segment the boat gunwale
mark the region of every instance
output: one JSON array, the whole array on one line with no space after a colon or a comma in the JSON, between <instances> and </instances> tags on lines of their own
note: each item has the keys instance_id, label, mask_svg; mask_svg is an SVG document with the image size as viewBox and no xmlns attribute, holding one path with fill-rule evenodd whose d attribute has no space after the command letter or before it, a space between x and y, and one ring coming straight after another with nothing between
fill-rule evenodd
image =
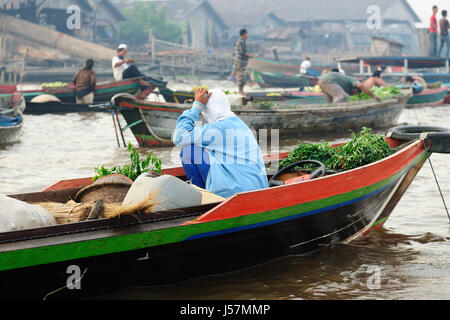
<instances>
[{"instance_id":1,"label":"boat gunwale","mask_svg":"<svg viewBox=\"0 0 450 320\"><path fill-rule=\"evenodd\" d=\"M299 105L295 108L272 110L250 109L242 109L241 106L238 106L239 109L232 109L233 112L237 114L249 113L256 114L254 113L269 114L294 114L298 112L307 112L312 111L326 113L360 110L377 108L380 109L389 107L397 103L400 104L406 103L412 97L412 93L408 92L396 97L391 97L388 99L379 102L373 99L369 99L363 102L362 100L359 104L350 105L348 104L341 106L329 106L329 104L307 104ZM191 108L193 104L183 104L167 102L159 102L135 100L127 98L122 98L123 100L118 103L118 107L130 109L144 109L151 110L156 107L162 109L157 111L182 112ZM124 102L128 104L132 104L134 106L123 105ZM163 109L167 107L167 111Z\"/></svg>"}]
</instances>

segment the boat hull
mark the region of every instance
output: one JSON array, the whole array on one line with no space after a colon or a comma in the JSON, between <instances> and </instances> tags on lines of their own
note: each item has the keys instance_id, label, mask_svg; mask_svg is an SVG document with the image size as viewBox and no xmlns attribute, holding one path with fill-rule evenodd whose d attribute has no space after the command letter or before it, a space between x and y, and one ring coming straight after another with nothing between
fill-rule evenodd
<instances>
[{"instance_id":1,"label":"boat hull","mask_svg":"<svg viewBox=\"0 0 450 320\"><path fill-rule=\"evenodd\" d=\"M83 112L105 112L106 109L95 107L90 107L86 104L67 103L52 102L40 103L26 102L26 109L24 113L27 114L39 115L44 114L61 114Z\"/></svg>"},{"instance_id":2,"label":"boat hull","mask_svg":"<svg viewBox=\"0 0 450 320\"><path fill-rule=\"evenodd\" d=\"M30 295L36 298L42 298L44 294L66 285L68 266L75 265L86 272L81 281L82 290L61 290L53 296L75 296L96 295L125 286L167 284L198 276L235 270L289 254L307 253L334 243L345 243L364 234L384 223L405 190L427 158L422 142L418 141L385 160L357 169L297 184L238 194L217 205L213 204L201 210L194 208L183 217L176 211L140 217L139 221L129 216L103 221L99 220L16 232L11 234L0 234L0 282L3 290L0 294L6 297ZM27 201L41 197L52 198L58 191L52 193L15 195L19 199ZM60 190L60 197L65 191L67 200L80 188Z\"/></svg>"},{"instance_id":3,"label":"boat hull","mask_svg":"<svg viewBox=\"0 0 450 320\"><path fill-rule=\"evenodd\" d=\"M19 125L12 126L0 127L0 144L8 144L17 142L20 140L20 136L22 129L23 125L23 121L18 124Z\"/></svg>"},{"instance_id":4,"label":"boat hull","mask_svg":"<svg viewBox=\"0 0 450 320\"><path fill-rule=\"evenodd\" d=\"M387 100L381 103L372 102L351 104L343 106L304 105L294 109L278 110L255 110L241 108L233 110L249 127L257 132L261 130L278 130L279 136L295 136L301 134L313 134L319 132L333 132L359 129L365 126L373 128L384 128L395 125L410 95L405 95L400 98ZM163 103L146 103L123 98L119 98L116 103L121 109L122 114L129 125L141 121L138 125L132 126L131 129L140 146L152 147L172 144L171 139L178 118L183 111L191 106L186 105ZM296 100L310 100L309 99L293 99Z\"/></svg>"},{"instance_id":5,"label":"boat hull","mask_svg":"<svg viewBox=\"0 0 450 320\"><path fill-rule=\"evenodd\" d=\"M439 105L443 104L444 100L445 100L448 93L448 87L442 87L435 89L427 89L422 92L418 94L413 95L408 101L406 105L407 109L408 108L427 106L432 106Z\"/></svg>"},{"instance_id":6,"label":"boat hull","mask_svg":"<svg viewBox=\"0 0 450 320\"><path fill-rule=\"evenodd\" d=\"M0 126L0 144L9 144L14 143L19 141L24 121L22 112L24 111L25 107L25 102L23 98L20 94L8 94L0 97L0 107L4 109L10 109L15 110L10 113L4 114L7 116L20 117L20 122L14 125Z\"/></svg>"}]
</instances>

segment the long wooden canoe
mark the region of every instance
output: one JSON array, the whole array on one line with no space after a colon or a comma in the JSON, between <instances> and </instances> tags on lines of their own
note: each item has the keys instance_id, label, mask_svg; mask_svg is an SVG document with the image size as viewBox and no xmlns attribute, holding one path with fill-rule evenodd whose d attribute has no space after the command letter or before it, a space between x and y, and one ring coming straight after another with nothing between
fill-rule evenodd
<instances>
[{"instance_id":1,"label":"long wooden canoe","mask_svg":"<svg viewBox=\"0 0 450 320\"><path fill-rule=\"evenodd\" d=\"M68 84L67 87L53 88L45 88L38 84L20 84L16 86L14 92L21 92L27 102L31 100L35 97L42 94L49 94L54 96L63 102L68 102L75 103L75 86L72 84ZM95 88L95 101L104 102L109 100L115 94L123 92L134 93L138 91L139 87L139 78L132 78L119 81L110 81L97 84ZM3 93L9 93L4 91Z\"/></svg>"},{"instance_id":2,"label":"long wooden canoe","mask_svg":"<svg viewBox=\"0 0 450 320\"><path fill-rule=\"evenodd\" d=\"M131 285L154 285L165 284L203 275L230 271L249 266L288 254L307 253L333 243L347 243L383 225L427 158L428 140L418 141L405 145L389 157L359 168L293 184L236 194L222 202L195 207L141 215L137 217L125 216L112 219L101 219L5 233L0 234L0 296L5 298L18 297L42 298L45 294L65 286L69 279L68 266L77 267L83 276L80 281L81 290L61 290L54 293L56 297L63 295L74 297L99 294ZM64 202L72 198L79 189L90 182L88 178L60 182L44 192L11 195L13 197L30 203L42 201ZM185 180L182 167L164 171ZM386 138L391 147L399 147L403 141ZM273 155L272 162L279 157Z\"/></svg>"},{"instance_id":3,"label":"long wooden canoe","mask_svg":"<svg viewBox=\"0 0 450 320\"><path fill-rule=\"evenodd\" d=\"M364 126L375 128L385 128L395 124L411 94L407 93L377 103L374 99L338 105L286 105L273 110L267 109L260 109L249 106L232 107L233 112L238 116L251 128L257 132L262 129L271 130L278 130L279 136L294 136L302 134L310 134L328 132L345 131L349 129L356 130ZM172 144L171 139L178 118L183 111L191 107L191 104L181 104L137 101L126 96L117 97L113 103L118 107L137 140L140 146L152 147Z\"/></svg>"}]
</instances>

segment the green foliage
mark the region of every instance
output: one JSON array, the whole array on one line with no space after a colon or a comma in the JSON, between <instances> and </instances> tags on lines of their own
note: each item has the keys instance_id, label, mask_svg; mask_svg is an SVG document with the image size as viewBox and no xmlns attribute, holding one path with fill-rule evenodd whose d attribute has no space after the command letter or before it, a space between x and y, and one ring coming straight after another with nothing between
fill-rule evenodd
<instances>
[{"instance_id":1,"label":"green foliage","mask_svg":"<svg viewBox=\"0 0 450 320\"><path fill-rule=\"evenodd\" d=\"M95 181L100 178L112 174L121 174L129 178L134 181L141 174L150 170L155 172L161 175L161 163L163 162L152 153L148 153L146 158L141 162L138 151L134 149L130 143L128 143L128 150L131 162L132 163L126 164L122 167L115 166L110 169L106 168L102 165L94 168L96 176L92 178L92 181Z\"/></svg>"},{"instance_id":2,"label":"green foliage","mask_svg":"<svg viewBox=\"0 0 450 320\"><path fill-rule=\"evenodd\" d=\"M349 170L355 168L377 161L386 157L393 153L388 144L382 135L374 134L371 133L372 130L364 127L359 133L352 132L350 141L334 148L327 143L315 144L308 143L304 144L300 143L297 148L290 152L286 159L280 162L280 169L294 162L305 160L316 160L324 163L327 169L339 171Z\"/></svg>"},{"instance_id":3,"label":"green foliage","mask_svg":"<svg viewBox=\"0 0 450 320\"><path fill-rule=\"evenodd\" d=\"M393 87L374 87L370 89L371 92L377 96L381 98L385 98L390 97L397 95L401 93L401 90L395 86L391 86ZM351 96L349 100L352 101L366 100L371 98L369 95L363 92L360 92L359 94Z\"/></svg>"},{"instance_id":4,"label":"green foliage","mask_svg":"<svg viewBox=\"0 0 450 320\"><path fill-rule=\"evenodd\" d=\"M167 19L167 7L163 6L159 11L154 4L139 1L135 1L132 6L123 10L123 14L127 20L120 23L120 39L129 43L140 45L148 42L149 36L149 30L151 30L155 38L166 41L179 43L181 39L182 29L181 25L172 22Z\"/></svg>"}]
</instances>

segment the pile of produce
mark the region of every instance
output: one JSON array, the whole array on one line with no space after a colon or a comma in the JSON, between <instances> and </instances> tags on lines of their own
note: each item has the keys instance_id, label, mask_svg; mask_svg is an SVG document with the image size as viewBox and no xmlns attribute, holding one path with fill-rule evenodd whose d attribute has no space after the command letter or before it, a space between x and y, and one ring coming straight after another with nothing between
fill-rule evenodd
<instances>
[{"instance_id":1,"label":"pile of produce","mask_svg":"<svg viewBox=\"0 0 450 320\"><path fill-rule=\"evenodd\" d=\"M358 133L352 132L350 141L334 148L327 143L314 144L308 143L304 144L300 143L297 148L290 152L286 159L280 162L280 169L298 161L307 160L316 160L322 162L328 170L344 171L366 165L384 158L390 155L394 152L387 143L382 135L373 134L371 129L365 127Z\"/></svg>"},{"instance_id":2,"label":"pile of produce","mask_svg":"<svg viewBox=\"0 0 450 320\"><path fill-rule=\"evenodd\" d=\"M116 166L109 169L104 167L104 165L96 167L94 169L97 175L91 179L95 181L100 178L112 174L121 174L129 178L134 181L141 174L150 170L156 173L161 174L161 163L163 162L152 153L148 153L145 160L141 161L138 151L133 148L129 142L128 145L128 150L131 162L130 164L126 164L122 167Z\"/></svg>"},{"instance_id":3,"label":"pile of produce","mask_svg":"<svg viewBox=\"0 0 450 320\"><path fill-rule=\"evenodd\" d=\"M67 83L61 82L55 82L51 83L42 83L41 86L43 88L58 88L67 87Z\"/></svg>"},{"instance_id":4,"label":"pile of produce","mask_svg":"<svg viewBox=\"0 0 450 320\"><path fill-rule=\"evenodd\" d=\"M314 85L316 86L310 86L304 87L304 91L312 93L318 93L322 91L319 85Z\"/></svg>"},{"instance_id":5,"label":"pile of produce","mask_svg":"<svg viewBox=\"0 0 450 320\"><path fill-rule=\"evenodd\" d=\"M401 91L398 87L394 86L390 87L374 87L370 89L371 92L377 96L381 98L385 98L390 97L397 95L401 93ZM359 94L351 96L349 100L352 101L356 101L370 99L372 98L367 94L363 92L360 92Z\"/></svg>"}]
</instances>

